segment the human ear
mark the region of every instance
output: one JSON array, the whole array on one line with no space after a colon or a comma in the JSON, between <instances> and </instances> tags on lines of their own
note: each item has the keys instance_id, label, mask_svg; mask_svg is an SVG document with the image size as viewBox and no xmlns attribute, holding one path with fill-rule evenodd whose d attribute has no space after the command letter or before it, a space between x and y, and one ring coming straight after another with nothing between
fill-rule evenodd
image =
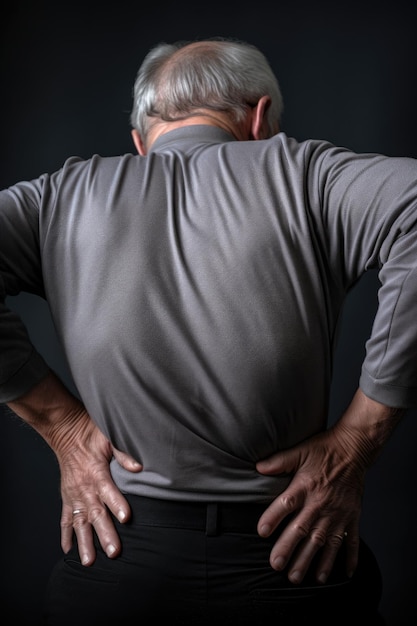
<instances>
[{"instance_id":1,"label":"human ear","mask_svg":"<svg viewBox=\"0 0 417 626\"><path fill-rule=\"evenodd\" d=\"M141 136L137 130L133 128L131 132L132 138L138 153L142 156L145 156L147 152L146 148Z\"/></svg>"},{"instance_id":2,"label":"human ear","mask_svg":"<svg viewBox=\"0 0 417 626\"><path fill-rule=\"evenodd\" d=\"M266 95L260 98L256 106L252 109L251 132L253 139L257 140L264 139L268 138L271 134L266 114L268 110L271 103L271 97Z\"/></svg>"}]
</instances>

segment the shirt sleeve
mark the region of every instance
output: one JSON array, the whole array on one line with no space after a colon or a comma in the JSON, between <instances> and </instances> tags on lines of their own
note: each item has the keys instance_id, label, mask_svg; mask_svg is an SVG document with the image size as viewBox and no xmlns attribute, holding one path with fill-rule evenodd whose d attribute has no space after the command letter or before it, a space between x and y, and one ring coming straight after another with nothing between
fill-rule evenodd
<instances>
[{"instance_id":1,"label":"shirt sleeve","mask_svg":"<svg viewBox=\"0 0 417 626\"><path fill-rule=\"evenodd\" d=\"M26 328L18 315L11 310L6 303L7 296L17 295L23 291L43 296L42 269L39 240L39 209L44 179L28 183L21 183L0 192L0 402L5 403L17 398L26 392L46 375L48 367L43 358L33 346Z\"/></svg>"},{"instance_id":2,"label":"shirt sleeve","mask_svg":"<svg viewBox=\"0 0 417 626\"><path fill-rule=\"evenodd\" d=\"M367 343L359 384L366 395L388 406L409 408L417 406L417 160L368 154L358 155L344 149L332 148L327 150L320 166L320 187L318 191L330 260L338 279L347 291L367 269L377 269L380 282L377 308L370 336Z\"/></svg>"}]
</instances>

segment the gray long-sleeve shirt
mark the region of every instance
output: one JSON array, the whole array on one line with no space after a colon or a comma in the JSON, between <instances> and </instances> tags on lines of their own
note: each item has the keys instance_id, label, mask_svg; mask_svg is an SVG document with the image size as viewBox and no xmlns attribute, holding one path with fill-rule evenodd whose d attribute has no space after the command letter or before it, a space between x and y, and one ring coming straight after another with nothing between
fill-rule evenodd
<instances>
[{"instance_id":1,"label":"gray long-sleeve shirt","mask_svg":"<svg viewBox=\"0 0 417 626\"><path fill-rule=\"evenodd\" d=\"M143 473L130 474L112 462L113 476L122 491L176 499L269 500L286 486L287 478L259 476L254 462L314 434L326 426L333 353L338 320L346 293L367 269L379 268L379 303L359 382L365 394L389 406L406 407L417 406L417 160L370 154L359 155L321 141L298 142L282 133L266 141L238 142L222 130L207 126L192 126L171 131L158 139L146 157L127 155L109 158L69 159L58 172L16 185L0 193L0 292L3 297L25 291L45 295L75 383L88 412L117 448L127 451L144 464ZM19 396L46 374L46 364L31 344L19 319L3 305L0 316L0 401L5 402Z\"/></svg>"}]
</instances>

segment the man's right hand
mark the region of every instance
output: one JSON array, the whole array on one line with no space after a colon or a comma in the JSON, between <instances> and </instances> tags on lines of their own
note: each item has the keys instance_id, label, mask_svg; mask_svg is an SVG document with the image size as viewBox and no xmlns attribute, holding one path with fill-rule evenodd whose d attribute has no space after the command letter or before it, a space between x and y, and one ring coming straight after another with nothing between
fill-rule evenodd
<instances>
[{"instance_id":1,"label":"man's right hand","mask_svg":"<svg viewBox=\"0 0 417 626\"><path fill-rule=\"evenodd\" d=\"M52 372L28 392L19 398L8 403L10 409L36 430L45 440L54 452L59 463L61 479L62 510L61 519L61 545L64 552L68 552L72 546L75 531L81 562L87 566L94 562L96 555L94 543L94 532L96 533L100 544L107 555L111 558L117 557L122 547L111 513L122 523L130 518L130 508L127 501L114 483L110 471L110 462L113 456L126 471L137 472L142 471L142 465L127 454L115 449L91 419L82 403L70 393L58 378Z\"/></svg>"},{"instance_id":2,"label":"man's right hand","mask_svg":"<svg viewBox=\"0 0 417 626\"><path fill-rule=\"evenodd\" d=\"M115 558L120 552L122 546L110 512L122 523L130 518L130 506L114 483L110 471L110 461L114 457L124 469L133 472L141 471L142 467L130 456L114 448L86 414L86 421L79 432L83 417L77 423L73 432L74 443L65 452L58 455L61 477L62 512L61 517L61 547L66 554L72 546L74 530L77 538L78 550L82 564L87 566L93 563L96 555L93 537L96 532L101 546L109 558Z\"/></svg>"}]
</instances>

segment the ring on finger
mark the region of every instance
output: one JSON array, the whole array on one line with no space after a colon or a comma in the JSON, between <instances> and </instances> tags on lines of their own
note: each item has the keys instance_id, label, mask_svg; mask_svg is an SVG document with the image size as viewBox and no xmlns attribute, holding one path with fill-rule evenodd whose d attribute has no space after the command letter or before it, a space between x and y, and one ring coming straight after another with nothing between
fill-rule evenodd
<instances>
[{"instance_id":1,"label":"ring on finger","mask_svg":"<svg viewBox=\"0 0 417 626\"><path fill-rule=\"evenodd\" d=\"M342 541L347 537L348 533L346 531L342 534L344 535L339 534L335 534L334 537L340 540L341 541Z\"/></svg>"}]
</instances>

